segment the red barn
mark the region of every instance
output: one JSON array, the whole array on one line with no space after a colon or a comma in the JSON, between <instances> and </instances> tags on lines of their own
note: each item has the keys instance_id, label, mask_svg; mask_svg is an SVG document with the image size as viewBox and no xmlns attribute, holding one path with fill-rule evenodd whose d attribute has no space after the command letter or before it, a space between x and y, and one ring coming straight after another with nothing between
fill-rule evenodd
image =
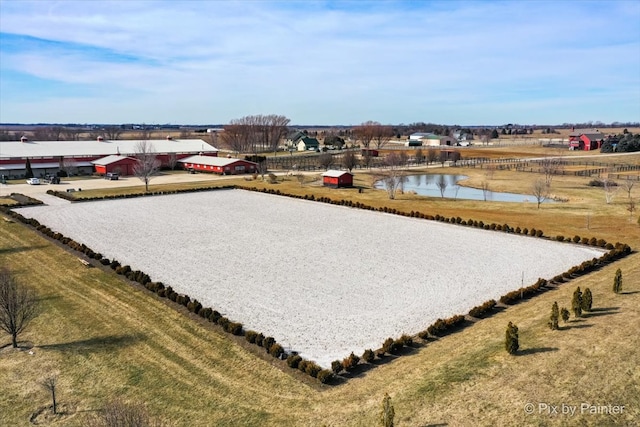
<instances>
[{"instance_id":1,"label":"red barn","mask_svg":"<svg viewBox=\"0 0 640 427\"><path fill-rule=\"evenodd\" d=\"M347 171L330 170L322 174L323 180L323 185L326 186L335 188L346 187L353 187L353 174Z\"/></svg>"},{"instance_id":2,"label":"red barn","mask_svg":"<svg viewBox=\"0 0 640 427\"><path fill-rule=\"evenodd\" d=\"M256 163L234 158L225 158L209 156L196 155L179 160L178 162L183 164L184 169L205 172L210 172L224 175L228 175L248 173L255 173L257 170L257 165Z\"/></svg>"},{"instance_id":3,"label":"red barn","mask_svg":"<svg viewBox=\"0 0 640 427\"><path fill-rule=\"evenodd\" d=\"M111 155L90 162L95 166L96 173L103 175L110 173L116 173L125 176L134 174L133 168L137 161L135 158L118 155Z\"/></svg>"},{"instance_id":4,"label":"red barn","mask_svg":"<svg viewBox=\"0 0 640 427\"><path fill-rule=\"evenodd\" d=\"M604 141L604 135L597 130L593 129L587 130L577 130L569 134L569 146L571 150L583 150L587 151L601 148L602 144Z\"/></svg>"},{"instance_id":5,"label":"red barn","mask_svg":"<svg viewBox=\"0 0 640 427\"><path fill-rule=\"evenodd\" d=\"M373 149L365 148L361 150L361 154L362 156L377 157L379 156L379 150Z\"/></svg>"}]
</instances>

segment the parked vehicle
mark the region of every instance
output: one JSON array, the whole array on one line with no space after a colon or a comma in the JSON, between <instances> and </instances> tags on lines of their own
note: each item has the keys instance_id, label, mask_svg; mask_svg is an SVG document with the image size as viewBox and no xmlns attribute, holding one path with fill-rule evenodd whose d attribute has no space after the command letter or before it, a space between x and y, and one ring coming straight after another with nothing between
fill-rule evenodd
<instances>
[{"instance_id":1,"label":"parked vehicle","mask_svg":"<svg viewBox=\"0 0 640 427\"><path fill-rule=\"evenodd\" d=\"M40 183L40 182L39 178L35 178L29 178L25 181L29 184L32 185L39 185Z\"/></svg>"},{"instance_id":2,"label":"parked vehicle","mask_svg":"<svg viewBox=\"0 0 640 427\"><path fill-rule=\"evenodd\" d=\"M116 173L108 173L105 175L105 179L110 180L117 180L119 179L119 175Z\"/></svg>"}]
</instances>

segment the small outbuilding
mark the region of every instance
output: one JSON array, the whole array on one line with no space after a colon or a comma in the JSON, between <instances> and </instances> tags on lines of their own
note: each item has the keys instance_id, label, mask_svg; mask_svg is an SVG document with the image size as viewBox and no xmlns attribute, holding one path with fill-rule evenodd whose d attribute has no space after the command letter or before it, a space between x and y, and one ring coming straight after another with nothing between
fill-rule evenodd
<instances>
[{"instance_id":1,"label":"small outbuilding","mask_svg":"<svg viewBox=\"0 0 640 427\"><path fill-rule=\"evenodd\" d=\"M353 187L353 174L347 171L334 170L330 170L322 174L323 180L323 185L326 186L335 188L346 187Z\"/></svg>"},{"instance_id":2,"label":"small outbuilding","mask_svg":"<svg viewBox=\"0 0 640 427\"><path fill-rule=\"evenodd\" d=\"M251 173L255 173L257 170L257 164L249 161L233 158L226 158L209 156L195 155L177 161L182 164L185 170L189 170L203 172L210 172L225 175L229 175Z\"/></svg>"},{"instance_id":3,"label":"small outbuilding","mask_svg":"<svg viewBox=\"0 0 640 427\"><path fill-rule=\"evenodd\" d=\"M110 155L90 162L94 165L96 173L103 175L110 173L114 173L125 176L129 176L134 174L134 167L137 161L135 158L119 155Z\"/></svg>"}]
</instances>

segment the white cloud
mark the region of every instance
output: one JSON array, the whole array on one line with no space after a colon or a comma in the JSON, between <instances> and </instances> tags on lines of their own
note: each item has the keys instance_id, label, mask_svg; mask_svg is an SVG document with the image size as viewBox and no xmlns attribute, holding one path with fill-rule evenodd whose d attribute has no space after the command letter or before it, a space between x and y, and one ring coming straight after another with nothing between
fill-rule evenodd
<instances>
[{"instance_id":1,"label":"white cloud","mask_svg":"<svg viewBox=\"0 0 640 427\"><path fill-rule=\"evenodd\" d=\"M273 112L290 116L293 122L318 123L355 123L372 118L385 122L435 121L462 122L454 110L439 108L452 103L490 103L485 110L495 113L494 122L509 121L510 111L502 94L531 97L531 102L552 102L559 96L571 98L595 88L616 95L623 86L633 94L640 94L640 29L632 24L640 17L640 5L631 3L517 2L426 3L374 2L356 8L354 3L339 4L337 9L324 8L323 3L217 2L85 2L80 9L77 2L4 2L0 23L3 32L31 36L60 43L34 42L3 52L0 66L48 81L75 85L115 97L106 101L116 104L122 91L133 90L145 94L146 110L156 108L162 122L221 122L247 114ZM592 116L616 111L620 120L640 120L636 109L631 111L595 105L588 110ZM11 107L11 118L4 112L0 121L29 121L13 108L18 100L4 97L0 106ZM188 115L161 105L165 99L192 106ZM30 104L33 120L47 121L47 110ZM559 123L565 121L562 110L554 110L545 117L555 114ZM89 121L117 121L113 112L103 119L99 117ZM128 121L140 121L134 110ZM68 111L70 121L80 111Z\"/></svg>"}]
</instances>

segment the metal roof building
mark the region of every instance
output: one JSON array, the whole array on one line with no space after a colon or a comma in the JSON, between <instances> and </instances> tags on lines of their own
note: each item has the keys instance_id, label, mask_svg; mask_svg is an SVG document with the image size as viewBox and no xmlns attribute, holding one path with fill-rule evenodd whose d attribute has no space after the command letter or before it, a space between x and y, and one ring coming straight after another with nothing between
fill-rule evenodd
<instances>
[{"instance_id":1,"label":"metal roof building","mask_svg":"<svg viewBox=\"0 0 640 427\"><path fill-rule=\"evenodd\" d=\"M107 140L100 138L95 140L79 141L30 141L23 137L20 141L6 141L0 142L0 173L11 176L20 177L26 172L26 160L28 159L36 176L71 167L76 168L78 173L87 174L93 173L93 166L92 162L101 158L113 155L134 156L138 153L140 145L145 142L149 144L152 152L157 155L163 166L167 166L172 158L179 159L197 154L201 154L209 156L217 156L218 150L201 139L174 139L170 138L153 140Z\"/></svg>"}]
</instances>

